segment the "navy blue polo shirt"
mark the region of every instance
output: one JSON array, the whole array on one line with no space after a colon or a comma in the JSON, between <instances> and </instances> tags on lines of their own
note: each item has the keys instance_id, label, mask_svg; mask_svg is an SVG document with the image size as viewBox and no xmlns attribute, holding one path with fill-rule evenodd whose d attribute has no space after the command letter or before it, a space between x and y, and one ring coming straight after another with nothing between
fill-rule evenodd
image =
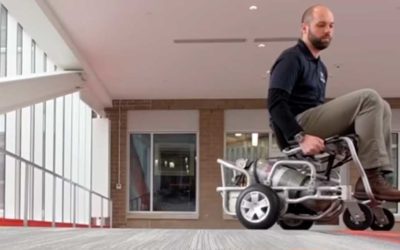
<instances>
[{"instance_id":1,"label":"navy blue polo shirt","mask_svg":"<svg viewBox=\"0 0 400 250\"><path fill-rule=\"evenodd\" d=\"M314 58L310 51L304 42L299 39L298 43L294 46L283 51L274 64L271 70L269 89L279 89L283 90L289 94L288 104L292 114L296 115L308 109L324 103L325 99L325 92L327 80L327 68L319 58Z\"/></svg>"}]
</instances>

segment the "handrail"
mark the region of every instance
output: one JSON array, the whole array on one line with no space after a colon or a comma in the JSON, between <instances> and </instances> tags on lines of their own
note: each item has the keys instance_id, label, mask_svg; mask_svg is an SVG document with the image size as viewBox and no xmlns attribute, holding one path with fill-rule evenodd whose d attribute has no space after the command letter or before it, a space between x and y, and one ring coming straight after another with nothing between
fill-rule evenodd
<instances>
[{"instance_id":1,"label":"handrail","mask_svg":"<svg viewBox=\"0 0 400 250\"><path fill-rule=\"evenodd\" d=\"M73 188L73 192L75 199L76 197L76 187L88 192L91 198L91 195L95 195L99 197L101 202L101 217L102 219L100 227L103 227L103 218L105 218L103 215L103 199L108 200L109 204L109 208L110 228L112 227L112 200L109 198L84 186L66 178L58 174L40 166L13 153L8 151L5 149L0 147L0 153L2 153L15 159L26 164L26 166L31 166L39 170L49 174L55 177L60 179L65 182L69 183ZM76 206L76 201L74 201L74 211L73 209L74 218L72 223L73 223L74 227L76 223ZM25 222L24 225L27 225L26 220L27 222L27 218L23 218ZM92 203L92 199L90 198L89 202ZM89 226L91 226L91 221L90 221L89 222ZM25 195L28 195L28 192L25 192ZM28 186L28 183L26 183L26 186ZM89 220L91 220L91 215L89 219ZM27 177L29 175L26 175L26 179Z\"/></svg>"},{"instance_id":2,"label":"handrail","mask_svg":"<svg viewBox=\"0 0 400 250\"><path fill-rule=\"evenodd\" d=\"M6 154L7 155L11 156L16 159L21 161L38 169L61 179L71 184L71 185L75 185L87 191L97 195L105 199L109 199L109 198L101 194L91 190L77 183L67 179L64 177L58 174L40 166L17 155L6 150L2 148L0 148L0 152L2 152Z\"/></svg>"}]
</instances>

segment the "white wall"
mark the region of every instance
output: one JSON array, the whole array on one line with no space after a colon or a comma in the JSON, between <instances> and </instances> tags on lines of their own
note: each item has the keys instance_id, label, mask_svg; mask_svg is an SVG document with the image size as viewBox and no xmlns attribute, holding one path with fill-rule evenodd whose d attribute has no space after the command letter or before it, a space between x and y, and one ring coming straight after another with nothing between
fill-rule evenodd
<instances>
[{"instance_id":1,"label":"white wall","mask_svg":"<svg viewBox=\"0 0 400 250\"><path fill-rule=\"evenodd\" d=\"M92 160L93 164L92 179L92 189L101 194L108 197L109 195L109 188L110 180L109 175L110 157L110 123L108 119L101 118L93 119L92 142Z\"/></svg>"},{"instance_id":2,"label":"white wall","mask_svg":"<svg viewBox=\"0 0 400 250\"><path fill-rule=\"evenodd\" d=\"M246 131L252 132L263 131L270 131L269 124L269 115L267 109L257 110L225 110L225 122L224 126L226 131L228 132L241 131L245 132Z\"/></svg>"},{"instance_id":3,"label":"white wall","mask_svg":"<svg viewBox=\"0 0 400 250\"><path fill-rule=\"evenodd\" d=\"M225 131L272 131L269 127L269 115L267 109L263 110L225 110ZM400 131L400 109L392 109L392 127L393 131Z\"/></svg>"},{"instance_id":4,"label":"white wall","mask_svg":"<svg viewBox=\"0 0 400 250\"><path fill-rule=\"evenodd\" d=\"M103 195L109 198L110 190L110 123L109 119L99 118L94 118L92 124L92 174L92 189L98 193ZM101 217L101 198L98 196L92 196L92 217ZM103 204L103 217L108 213L108 205Z\"/></svg>"},{"instance_id":5,"label":"white wall","mask_svg":"<svg viewBox=\"0 0 400 250\"><path fill-rule=\"evenodd\" d=\"M128 132L134 131L145 132L197 132L199 129L199 115L197 110L179 111L172 111L157 110L153 111L128 111L128 122L127 126Z\"/></svg>"},{"instance_id":6,"label":"white wall","mask_svg":"<svg viewBox=\"0 0 400 250\"><path fill-rule=\"evenodd\" d=\"M398 132L400 132L400 109L392 109L392 130Z\"/></svg>"}]
</instances>

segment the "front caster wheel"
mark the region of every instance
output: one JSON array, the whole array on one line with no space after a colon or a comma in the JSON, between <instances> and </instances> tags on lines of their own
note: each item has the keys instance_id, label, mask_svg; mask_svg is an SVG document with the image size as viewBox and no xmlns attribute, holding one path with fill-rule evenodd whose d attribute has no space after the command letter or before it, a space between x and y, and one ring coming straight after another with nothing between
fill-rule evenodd
<instances>
[{"instance_id":1,"label":"front caster wheel","mask_svg":"<svg viewBox=\"0 0 400 250\"><path fill-rule=\"evenodd\" d=\"M382 208L385 215L388 221L388 223L387 224L383 224L376 220L375 215L371 225L371 229L377 231L390 231L393 227L395 224L395 219L393 213L389 210L385 208Z\"/></svg>"},{"instance_id":2,"label":"front caster wheel","mask_svg":"<svg viewBox=\"0 0 400 250\"><path fill-rule=\"evenodd\" d=\"M364 230L368 228L369 228L373 221L373 214L370 208L367 206L363 204L358 204L360 208L364 215L365 219L364 221L359 221L352 217L348 209L345 210L343 214L343 221L344 223L349 229L354 230Z\"/></svg>"},{"instance_id":3,"label":"front caster wheel","mask_svg":"<svg viewBox=\"0 0 400 250\"><path fill-rule=\"evenodd\" d=\"M276 193L270 188L266 186L262 185L252 185L243 190L239 195L237 199L236 208L236 214L238 218L242 225L249 229L267 229L274 225L277 220L279 216L280 208L280 204L279 199Z\"/></svg>"}]
</instances>

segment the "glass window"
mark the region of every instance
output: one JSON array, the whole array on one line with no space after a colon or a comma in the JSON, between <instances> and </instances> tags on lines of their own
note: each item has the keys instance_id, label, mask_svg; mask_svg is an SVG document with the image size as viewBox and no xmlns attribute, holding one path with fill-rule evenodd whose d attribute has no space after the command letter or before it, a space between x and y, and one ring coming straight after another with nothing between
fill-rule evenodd
<instances>
[{"instance_id":1,"label":"glass window","mask_svg":"<svg viewBox=\"0 0 400 250\"><path fill-rule=\"evenodd\" d=\"M398 164L399 166L398 157L398 146L399 142L398 137L398 133L392 133L392 155L391 153L393 169L394 169L393 175L391 181L392 184L396 187L398 187Z\"/></svg>"},{"instance_id":2,"label":"glass window","mask_svg":"<svg viewBox=\"0 0 400 250\"><path fill-rule=\"evenodd\" d=\"M45 138L44 129L44 105L43 103L39 103L35 105L34 106L34 150L33 148L34 154L34 162L40 166L43 166L44 144L44 136Z\"/></svg>"},{"instance_id":3,"label":"glass window","mask_svg":"<svg viewBox=\"0 0 400 250\"><path fill-rule=\"evenodd\" d=\"M265 159L269 157L269 137L268 133L259 133L255 132L251 133L243 132L237 132L233 133L226 133L226 159L230 161L235 161L238 159L243 158L251 160L261 159L259 158Z\"/></svg>"},{"instance_id":4,"label":"glass window","mask_svg":"<svg viewBox=\"0 0 400 250\"><path fill-rule=\"evenodd\" d=\"M399 188L398 181L398 177L399 179L398 172L399 165L398 158L398 149L399 151L398 144L399 142L398 137L398 133L392 133L392 145L391 149L392 149L391 155L394 172L389 174L385 175L385 177L388 181L390 183L395 187ZM384 203L384 207L388 208L389 209L394 213L398 213L398 204L396 203Z\"/></svg>"},{"instance_id":5,"label":"glass window","mask_svg":"<svg viewBox=\"0 0 400 250\"><path fill-rule=\"evenodd\" d=\"M22 67L23 49L23 30L21 25L19 24L18 23L17 30L17 60L16 71L17 75L22 75Z\"/></svg>"},{"instance_id":6,"label":"glass window","mask_svg":"<svg viewBox=\"0 0 400 250\"><path fill-rule=\"evenodd\" d=\"M71 179L71 165L72 157L71 159L72 149L72 94L65 96L65 105L64 103L65 110L64 131L65 131L64 138L64 171L63 176L68 179Z\"/></svg>"},{"instance_id":7,"label":"glass window","mask_svg":"<svg viewBox=\"0 0 400 250\"><path fill-rule=\"evenodd\" d=\"M36 43L33 39L31 42L31 73L35 73L36 71Z\"/></svg>"},{"instance_id":8,"label":"glass window","mask_svg":"<svg viewBox=\"0 0 400 250\"><path fill-rule=\"evenodd\" d=\"M7 20L8 12L6 8L2 5L1 4L0 15L0 77L2 77L6 76L7 68Z\"/></svg>"},{"instance_id":9,"label":"glass window","mask_svg":"<svg viewBox=\"0 0 400 250\"><path fill-rule=\"evenodd\" d=\"M195 183L196 169L196 136L193 134L154 134L154 150L153 199L153 207L154 211L195 211L195 195L196 187Z\"/></svg>"},{"instance_id":10,"label":"glass window","mask_svg":"<svg viewBox=\"0 0 400 250\"><path fill-rule=\"evenodd\" d=\"M72 96L72 115L71 120L72 118L71 142L72 146L71 159L71 169L70 173L71 177L71 181L78 182L78 177L79 155L79 146L78 148L79 142L79 111L80 113L79 105L80 101L79 98L79 94L74 93Z\"/></svg>"},{"instance_id":11,"label":"glass window","mask_svg":"<svg viewBox=\"0 0 400 250\"><path fill-rule=\"evenodd\" d=\"M54 133L55 139L55 143L54 147L55 157L54 161L55 163L55 172L60 175L63 175L63 148L64 144L63 140L64 134L64 97L60 97L56 99L55 98L56 105L55 103L56 108L55 117L55 129Z\"/></svg>"},{"instance_id":12,"label":"glass window","mask_svg":"<svg viewBox=\"0 0 400 250\"><path fill-rule=\"evenodd\" d=\"M43 53L43 72L47 72L47 54L45 53Z\"/></svg>"},{"instance_id":13,"label":"glass window","mask_svg":"<svg viewBox=\"0 0 400 250\"><path fill-rule=\"evenodd\" d=\"M43 210L43 201L44 203L43 194L43 179L44 175L42 171L38 169L34 169L33 172L33 193L32 191L33 197L33 213L32 218L35 220L40 220L44 217Z\"/></svg>"},{"instance_id":14,"label":"glass window","mask_svg":"<svg viewBox=\"0 0 400 250\"><path fill-rule=\"evenodd\" d=\"M45 162L45 168L52 171L54 168L54 115L55 114L54 107L54 100L48 100L45 104Z\"/></svg>"},{"instance_id":15,"label":"glass window","mask_svg":"<svg viewBox=\"0 0 400 250\"><path fill-rule=\"evenodd\" d=\"M196 146L196 134L131 134L130 139L130 198L129 203L131 211L196 211L196 157L197 153Z\"/></svg>"},{"instance_id":16,"label":"glass window","mask_svg":"<svg viewBox=\"0 0 400 250\"><path fill-rule=\"evenodd\" d=\"M31 108L30 106L21 109L21 157L27 160L31 160Z\"/></svg>"},{"instance_id":17,"label":"glass window","mask_svg":"<svg viewBox=\"0 0 400 250\"><path fill-rule=\"evenodd\" d=\"M150 211L150 181L151 175L150 171L151 167L151 138L150 134L132 134L130 138L130 192L129 207L131 211Z\"/></svg>"},{"instance_id":18,"label":"glass window","mask_svg":"<svg viewBox=\"0 0 400 250\"><path fill-rule=\"evenodd\" d=\"M0 217L4 217L4 212L5 206L4 208L5 190L5 154L2 152L0 152ZM0 148L3 149L5 148L5 115L0 115Z\"/></svg>"}]
</instances>

